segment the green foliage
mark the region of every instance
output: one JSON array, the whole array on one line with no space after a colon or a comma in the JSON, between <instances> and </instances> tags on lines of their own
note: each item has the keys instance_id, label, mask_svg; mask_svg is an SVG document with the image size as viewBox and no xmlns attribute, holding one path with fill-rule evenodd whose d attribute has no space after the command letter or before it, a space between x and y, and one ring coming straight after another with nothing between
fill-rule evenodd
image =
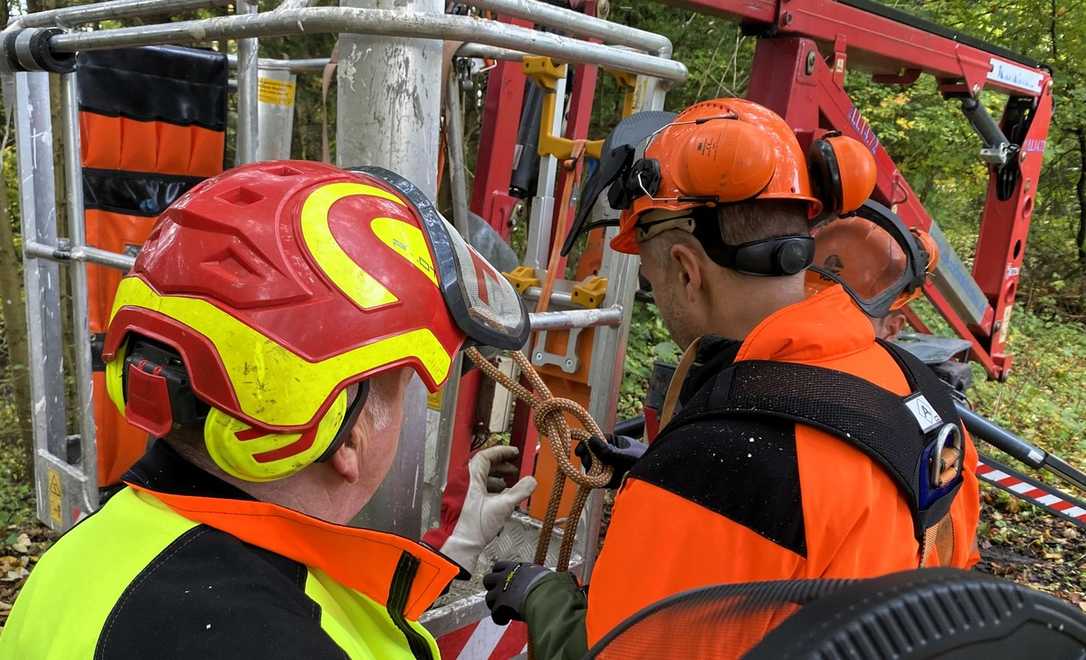
<instances>
[{"instance_id":1,"label":"green foliage","mask_svg":"<svg viewBox=\"0 0 1086 660\"><path fill-rule=\"evenodd\" d=\"M1080 463L1086 455L1086 369L1086 325L1045 317L1021 308L1012 317L1009 343L1014 362L1008 383L981 382L974 388L972 395L979 410L1031 442L1065 457L1074 457Z\"/></svg>"},{"instance_id":2,"label":"green foliage","mask_svg":"<svg viewBox=\"0 0 1086 660\"><path fill-rule=\"evenodd\" d=\"M646 304L635 304L624 366L625 373L620 392L617 418L623 420L642 414L644 397L653 368L653 363L658 360L674 364L678 358L678 348L671 340L668 332L656 311L655 306Z\"/></svg>"}]
</instances>

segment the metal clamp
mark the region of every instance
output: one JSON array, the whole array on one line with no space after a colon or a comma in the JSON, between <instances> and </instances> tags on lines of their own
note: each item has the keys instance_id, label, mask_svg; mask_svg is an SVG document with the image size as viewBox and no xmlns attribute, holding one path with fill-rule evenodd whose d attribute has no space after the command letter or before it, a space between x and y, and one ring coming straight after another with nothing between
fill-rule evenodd
<instances>
[{"instance_id":1,"label":"metal clamp","mask_svg":"<svg viewBox=\"0 0 1086 660\"><path fill-rule=\"evenodd\" d=\"M528 266L519 266L510 271L502 274L513 286L517 290L518 294L523 295L529 288L541 286L541 279L537 276L535 268Z\"/></svg>"},{"instance_id":2,"label":"metal clamp","mask_svg":"<svg viewBox=\"0 0 1086 660\"><path fill-rule=\"evenodd\" d=\"M558 79L566 77L568 69L567 64L556 64L550 57L540 56L530 56L523 59L522 67L524 74L542 87L545 91L543 102L538 145L539 156L553 156L560 160L567 160L573 157L574 141L551 132L556 111L557 99L555 92ZM603 140L585 141L584 154L599 160L602 151Z\"/></svg>"},{"instance_id":3,"label":"metal clamp","mask_svg":"<svg viewBox=\"0 0 1086 660\"><path fill-rule=\"evenodd\" d=\"M635 94L637 83L637 75L628 72L611 69L606 69L607 73L614 77L624 92L623 101L622 118L630 117L635 110Z\"/></svg>"},{"instance_id":4,"label":"metal clamp","mask_svg":"<svg viewBox=\"0 0 1086 660\"><path fill-rule=\"evenodd\" d=\"M37 71L45 71L53 73L70 73L75 71L76 53L55 53L50 45L50 40L55 36L64 33L58 27L16 29L3 35L2 47L4 56L0 60L9 72Z\"/></svg>"},{"instance_id":5,"label":"metal clamp","mask_svg":"<svg viewBox=\"0 0 1086 660\"><path fill-rule=\"evenodd\" d=\"M571 374L576 372L579 366L579 358L577 354L577 342L583 327L575 327L570 329L567 337L566 350L565 354L552 353L545 350L548 330L540 330L537 334L537 338L531 354L531 361L534 366L557 365L563 372Z\"/></svg>"},{"instance_id":6,"label":"metal clamp","mask_svg":"<svg viewBox=\"0 0 1086 660\"><path fill-rule=\"evenodd\" d=\"M597 308L601 306L606 295L608 282L606 277L595 276L591 276L574 286L570 298L572 304L588 309Z\"/></svg>"}]
</instances>

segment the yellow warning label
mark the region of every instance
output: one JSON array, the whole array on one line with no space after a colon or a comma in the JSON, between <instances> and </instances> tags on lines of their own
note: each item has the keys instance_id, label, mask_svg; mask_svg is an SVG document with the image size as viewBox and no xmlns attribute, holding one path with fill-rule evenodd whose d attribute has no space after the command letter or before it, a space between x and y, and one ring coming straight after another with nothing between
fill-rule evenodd
<instances>
[{"instance_id":1,"label":"yellow warning label","mask_svg":"<svg viewBox=\"0 0 1086 660\"><path fill-rule=\"evenodd\" d=\"M289 81L284 81L268 78L261 77L258 81L258 96L259 102L283 106L293 106L294 102L296 83Z\"/></svg>"},{"instance_id":2,"label":"yellow warning label","mask_svg":"<svg viewBox=\"0 0 1086 660\"><path fill-rule=\"evenodd\" d=\"M61 482L58 472L52 469L48 469L48 493L50 518L54 523L59 525L62 521L62 504L63 494Z\"/></svg>"},{"instance_id":3,"label":"yellow warning label","mask_svg":"<svg viewBox=\"0 0 1086 660\"><path fill-rule=\"evenodd\" d=\"M432 410L440 411L442 407L442 401L443 387L436 392L427 394L427 407Z\"/></svg>"}]
</instances>

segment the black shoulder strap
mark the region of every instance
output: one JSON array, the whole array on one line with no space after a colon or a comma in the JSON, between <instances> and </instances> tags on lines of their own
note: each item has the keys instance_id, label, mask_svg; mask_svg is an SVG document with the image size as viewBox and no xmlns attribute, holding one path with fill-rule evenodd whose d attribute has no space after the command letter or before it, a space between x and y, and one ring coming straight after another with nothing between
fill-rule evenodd
<instances>
[{"instance_id":1,"label":"black shoulder strap","mask_svg":"<svg viewBox=\"0 0 1086 660\"><path fill-rule=\"evenodd\" d=\"M817 366L771 361L741 361L720 372L714 382L679 413L666 430L669 435L688 423L708 417L769 417L786 419L822 430L855 446L880 465L894 481L909 502L918 539L922 538L924 530L944 517L961 481L960 474L948 485L938 489L931 484L931 458L936 448L938 436L947 425L961 425L954 404L947 388L928 367L902 349L883 344L901 368L913 392L905 398L854 375Z\"/></svg>"}]
</instances>

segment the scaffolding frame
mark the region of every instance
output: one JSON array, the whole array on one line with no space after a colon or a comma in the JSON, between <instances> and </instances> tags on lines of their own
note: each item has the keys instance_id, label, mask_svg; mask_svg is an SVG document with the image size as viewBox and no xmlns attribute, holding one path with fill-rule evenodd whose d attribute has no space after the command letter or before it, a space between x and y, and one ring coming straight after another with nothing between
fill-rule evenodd
<instances>
[{"instance_id":1,"label":"scaffolding frame","mask_svg":"<svg viewBox=\"0 0 1086 660\"><path fill-rule=\"evenodd\" d=\"M4 32L18 52L6 53L22 64L22 70L0 70L11 83L15 121L28 328L38 518L57 531L66 530L98 507L90 332L87 323L86 263L92 263L128 271L136 258L86 245L76 73L70 71L35 70L33 54L20 46L38 38L60 61L82 50L160 44L187 44L218 40L236 40L238 55L228 56L238 75L237 162L252 161L258 140L257 101L258 69L283 69L296 73L322 71L328 59L278 60L258 58L259 38L318 33L354 33L465 41L455 56L518 60L530 54L548 56L562 62L598 65L637 76L637 109L661 109L667 88L686 79L686 67L670 59L672 45L665 37L533 0L471 0L468 4L598 42L541 32L484 18L351 8L310 8L305 0L286 0L273 11L259 13L249 0L235 1L236 13L212 18L97 30L72 30L83 23L152 16L226 6L226 0L116 0L14 17ZM613 425L638 267L638 258L605 249L601 272L612 283L598 309L564 309L561 290L553 295L558 311L529 315L533 330L596 328L592 366L592 399L588 410L606 429ZM60 73L64 172L67 182L67 239L59 239L55 206L55 173L49 83L51 73ZM64 372L60 264L67 264L71 287L78 433L69 434ZM527 248L536 266L544 268L552 223L556 166L541 178L533 216L537 225ZM423 621L438 635L488 616L481 593L427 613ZM579 521L577 550L583 575L591 568L599 535L602 500L596 493ZM447 468L456 398L442 408L442 428L435 447L428 447L440 472ZM429 508L429 520L416 521L423 529L437 517L441 492ZM460 190L458 208L466 207L467 190ZM453 185L466 186L463 175L450 178ZM565 90L560 89L556 103L562 108Z\"/></svg>"}]
</instances>

